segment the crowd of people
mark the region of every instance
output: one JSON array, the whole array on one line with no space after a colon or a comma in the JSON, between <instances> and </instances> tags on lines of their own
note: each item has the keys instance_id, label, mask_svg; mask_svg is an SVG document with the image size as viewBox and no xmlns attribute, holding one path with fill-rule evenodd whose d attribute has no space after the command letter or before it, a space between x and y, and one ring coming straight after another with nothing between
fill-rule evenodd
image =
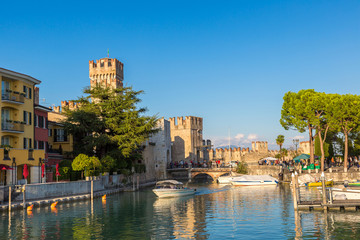
<instances>
[{"instance_id":1,"label":"crowd of people","mask_svg":"<svg viewBox=\"0 0 360 240\"><path fill-rule=\"evenodd\" d=\"M175 168L186 168L190 167L195 168L215 168L230 167L230 165L226 165L225 162L218 160L200 162L196 162L190 161L189 163L186 161L180 160L182 161L176 161L170 162L169 166L168 166L170 169ZM236 163L237 165L237 162Z\"/></svg>"}]
</instances>

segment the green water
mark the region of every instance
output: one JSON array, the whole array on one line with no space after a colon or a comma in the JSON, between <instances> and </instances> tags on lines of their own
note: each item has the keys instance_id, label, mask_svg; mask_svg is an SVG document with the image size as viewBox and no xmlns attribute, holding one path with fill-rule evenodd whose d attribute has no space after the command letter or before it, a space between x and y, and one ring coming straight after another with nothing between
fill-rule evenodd
<instances>
[{"instance_id":1,"label":"green water","mask_svg":"<svg viewBox=\"0 0 360 240\"><path fill-rule=\"evenodd\" d=\"M1 213L0 239L296 239L360 239L360 214L356 212L331 212L327 214L320 212L301 212L295 215L293 208L290 190L289 186L245 187L239 187L235 188L214 184L210 185L193 185L197 190L197 195L183 198L159 199L148 189L137 192L129 192L108 196L106 202L96 198L92 204L88 201L69 203L59 203L55 212L48 207L34 208L32 214L22 211L14 211L10 216L6 213Z\"/></svg>"}]
</instances>

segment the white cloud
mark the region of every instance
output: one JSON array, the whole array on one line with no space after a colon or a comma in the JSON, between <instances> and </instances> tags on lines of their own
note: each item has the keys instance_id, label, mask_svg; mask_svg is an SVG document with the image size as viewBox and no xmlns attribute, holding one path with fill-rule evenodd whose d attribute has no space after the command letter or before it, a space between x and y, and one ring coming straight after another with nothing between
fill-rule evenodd
<instances>
[{"instance_id":1,"label":"white cloud","mask_svg":"<svg viewBox=\"0 0 360 240\"><path fill-rule=\"evenodd\" d=\"M300 135L298 136L296 136L291 139L304 139L305 137Z\"/></svg>"},{"instance_id":2,"label":"white cloud","mask_svg":"<svg viewBox=\"0 0 360 240\"><path fill-rule=\"evenodd\" d=\"M233 138L237 139L241 139L244 138L245 135L240 133L238 134Z\"/></svg>"},{"instance_id":3,"label":"white cloud","mask_svg":"<svg viewBox=\"0 0 360 240\"><path fill-rule=\"evenodd\" d=\"M245 147L251 147L251 142L259 138L257 134L250 134L246 136L246 135L242 133L239 133L235 135L235 137L230 138L230 143L232 146ZM228 146L229 144L229 137L210 137L209 139L213 140L212 141L212 143L215 148L221 146Z\"/></svg>"},{"instance_id":4,"label":"white cloud","mask_svg":"<svg viewBox=\"0 0 360 240\"><path fill-rule=\"evenodd\" d=\"M255 134L249 134L247 138L249 140L255 140L259 137Z\"/></svg>"}]
</instances>

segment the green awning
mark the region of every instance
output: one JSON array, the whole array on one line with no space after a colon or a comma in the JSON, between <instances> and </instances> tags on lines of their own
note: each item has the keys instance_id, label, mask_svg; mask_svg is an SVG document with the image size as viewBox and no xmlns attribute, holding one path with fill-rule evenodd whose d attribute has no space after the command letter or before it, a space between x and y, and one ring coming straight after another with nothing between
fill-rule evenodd
<instances>
[{"instance_id":1,"label":"green awning","mask_svg":"<svg viewBox=\"0 0 360 240\"><path fill-rule=\"evenodd\" d=\"M310 155L306 154L302 154L298 156L293 159L295 162L300 162L301 159L310 159Z\"/></svg>"}]
</instances>

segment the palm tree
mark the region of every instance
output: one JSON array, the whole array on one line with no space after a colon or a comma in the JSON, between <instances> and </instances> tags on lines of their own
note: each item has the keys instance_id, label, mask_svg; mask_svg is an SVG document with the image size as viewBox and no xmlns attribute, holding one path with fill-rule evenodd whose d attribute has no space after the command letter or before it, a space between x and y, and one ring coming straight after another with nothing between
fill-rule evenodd
<instances>
[{"instance_id":1,"label":"palm tree","mask_svg":"<svg viewBox=\"0 0 360 240\"><path fill-rule=\"evenodd\" d=\"M284 136L282 135L278 135L276 139L276 144L280 146L280 151L281 153L282 146L284 142Z\"/></svg>"}]
</instances>

